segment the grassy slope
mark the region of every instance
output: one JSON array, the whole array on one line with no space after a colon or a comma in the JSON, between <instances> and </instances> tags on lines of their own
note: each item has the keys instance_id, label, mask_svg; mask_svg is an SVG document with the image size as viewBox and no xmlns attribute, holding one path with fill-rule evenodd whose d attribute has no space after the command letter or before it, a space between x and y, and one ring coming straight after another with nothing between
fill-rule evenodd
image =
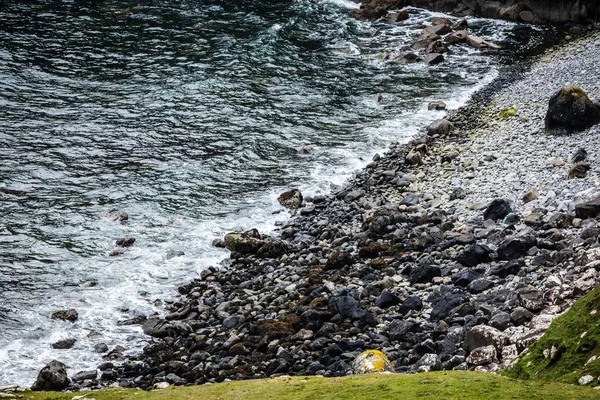
<instances>
[{"instance_id":1,"label":"grassy slope","mask_svg":"<svg viewBox=\"0 0 600 400\"><path fill-rule=\"evenodd\" d=\"M249 399L253 400L264 399L375 399L379 400L392 399L510 399L598 399L600 394L597 390L558 383L545 383L530 381L519 381L491 374L461 371L444 371L411 375L383 374L375 374L337 378L299 377L241 381L209 385L186 387L174 387L163 390L145 392L136 390L112 389L87 393L86 398L101 400L134 399L139 400L159 400L226 399L238 400ZM25 392L23 398L37 400L70 400L81 393L37 393Z\"/></svg>"},{"instance_id":2,"label":"grassy slope","mask_svg":"<svg viewBox=\"0 0 600 400\"><path fill-rule=\"evenodd\" d=\"M533 379L545 381L560 381L574 383L582 376L590 374L596 378L600 377L600 286L575 302L568 311L553 322L543 337L533 344L527 352L512 369L503 372L506 376L523 379ZM543 356L544 350L552 348L553 345L561 355L552 360ZM592 356L598 356L596 360L585 365ZM598 381L591 383L597 385Z\"/></svg>"}]
</instances>

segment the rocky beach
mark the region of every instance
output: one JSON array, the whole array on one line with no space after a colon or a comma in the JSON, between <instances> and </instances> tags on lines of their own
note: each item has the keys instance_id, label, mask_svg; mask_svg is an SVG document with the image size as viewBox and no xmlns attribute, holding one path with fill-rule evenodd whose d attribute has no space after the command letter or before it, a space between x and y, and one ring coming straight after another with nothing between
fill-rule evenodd
<instances>
[{"instance_id":1,"label":"rocky beach","mask_svg":"<svg viewBox=\"0 0 600 400\"><path fill-rule=\"evenodd\" d=\"M292 213L272 238L252 229L230 234L213 244L231 249L231 258L202 272L200 278L178 288L179 297L166 305L170 313L127 322L140 323L151 340L139 356L125 357L121 348L106 350L105 361L96 370L74 373L69 389L112 385L148 388L291 375L341 376L353 373L356 357L365 350L381 350L392 363L387 369L402 373L447 370L500 371L544 333L552 320L599 283L600 247L598 241L600 130L598 125L567 134L546 133L545 120L549 101L565 84L580 87L593 99L600 98L600 39L594 35L546 53L524 72L513 71L474 96L466 107L448 112L447 117L434 123L408 145L393 144L340 189L328 195L303 198L297 189L282 195L281 201Z\"/></svg>"}]
</instances>

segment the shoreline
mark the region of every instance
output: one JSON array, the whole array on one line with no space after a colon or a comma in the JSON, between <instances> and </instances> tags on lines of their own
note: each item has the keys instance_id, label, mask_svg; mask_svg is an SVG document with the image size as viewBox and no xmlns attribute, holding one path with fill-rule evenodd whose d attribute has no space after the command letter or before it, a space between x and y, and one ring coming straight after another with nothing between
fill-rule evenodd
<instances>
[{"instance_id":1,"label":"shoreline","mask_svg":"<svg viewBox=\"0 0 600 400\"><path fill-rule=\"evenodd\" d=\"M148 345L142 354L121 366L103 365L100 380L103 385L119 381L119 385L149 388L161 380L173 384L218 382L228 379L244 379L283 375L308 375L343 376L350 370L352 361L359 351L374 348L383 350L396 364L396 372L404 372L471 367L468 357L478 347L466 346L468 328L484 325L503 333L508 327L515 329L491 344L496 352L495 361L475 366L491 371L532 341L554 316L566 309L573 298L566 297L560 305L546 305L544 292L540 308L538 293L513 298L520 307L540 317L533 329L519 329L511 314L508 322L496 299L479 300L493 291L494 286L471 294L470 283L483 280L506 287L500 295L507 299L512 289L505 278L499 279L489 271L510 264L496 259L493 241L484 263L469 266L457 260L471 248L498 234L498 245L514 236L509 228L498 224L487 227L477 217L484 211L461 208L460 201L473 198L467 187L464 199L439 197L422 186L449 191L448 176L452 174L469 174L470 168L458 165L462 153L481 149L447 145L470 138L481 128L481 120L490 123L501 109L485 109L503 91L510 78L501 76L481 91L476 99L448 116L455 126L453 134L418 138L406 145L393 146L348 182L341 191L325 196L316 196L280 229L286 243L277 238L254 238L272 245L272 254L288 253L281 257L260 257L251 253L235 257L224 271L209 269L202 273L202 278L178 288L185 301L163 320L147 329L161 339ZM548 250L541 246L547 229L533 228L538 250ZM426 165L410 166L404 162L412 151ZM508 326L502 331L491 323L498 314ZM444 303L455 304L452 309L438 310ZM530 272L527 259L518 269ZM455 277L463 283L474 277L465 285L455 283ZM515 259L535 258L539 253ZM485 328L482 337L494 331ZM524 310L518 318L528 318Z\"/></svg>"}]
</instances>

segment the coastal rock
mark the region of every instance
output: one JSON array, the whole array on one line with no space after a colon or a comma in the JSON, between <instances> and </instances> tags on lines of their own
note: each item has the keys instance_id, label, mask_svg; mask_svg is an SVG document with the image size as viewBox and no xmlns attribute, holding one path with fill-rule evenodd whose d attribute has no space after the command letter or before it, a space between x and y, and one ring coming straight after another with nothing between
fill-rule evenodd
<instances>
[{"instance_id":1,"label":"coastal rock","mask_svg":"<svg viewBox=\"0 0 600 400\"><path fill-rule=\"evenodd\" d=\"M495 347L496 349L501 350L504 345L507 341L506 335L497 329L486 325L478 325L466 332L464 340L464 348L470 352L477 348L491 345Z\"/></svg>"},{"instance_id":2,"label":"coastal rock","mask_svg":"<svg viewBox=\"0 0 600 400\"><path fill-rule=\"evenodd\" d=\"M497 352L496 348L492 345L487 345L489 346L484 346L473 349L467 358L467 362L470 364L477 365L477 366L490 364L497 361Z\"/></svg>"},{"instance_id":3,"label":"coastal rock","mask_svg":"<svg viewBox=\"0 0 600 400\"><path fill-rule=\"evenodd\" d=\"M285 254L289 251L289 245L284 241L277 239L269 238L265 240L263 245L258 249L257 253L257 257L262 258L279 258Z\"/></svg>"},{"instance_id":4,"label":"coastal rock","mask_svg":"<svg viewBox=\"0 0 600 400\"><path fill-rule=\"evenodd\" d=\"M576 163L586 161L588 154L586 150L582 148L581 148L577 150L572 157L571 162L575 164Z\"/></svg>"},{"instance_id":5,"label":"coastal rock","mask_svg":"<svg viewBox=\"0 0 600 400\"><path fill-rule=\"evenodd\" d=\"M433 101L428 104L428 110L445 110L446 108L446 103L445 103L442 101Z\"/></svg>"},{"instance_id":6,"label":"coastal rock","mask_svg":"<svg viewBox=\"0 0 600 400\"><path fill-rule=\"evenodd\" d=\"M449 44L462 43L466 42L468 36L468 32L465 30L459 30L461 31L456 31L449 34L444 38L444 41Z\"/></svg>"},{"instance_id":7,"label":"coastal rock","mask_svg":"<svg viewBox=\"0 0 600 400\"><path fill-rule=\"evenodd\" d=\"M530 202L539 198L539 193L536 188L532 188L526 192L523 196L522 199L524 203L526 203Z\"/></svg>"},{"instance_id":8,"label":"coastal rock","mask_svg":"<svg viewBox=\"0 0 600 400\"><path fill-rule=\"evenodd\" d=\"M83 371L79 372L74 375L73 374L72 380L75 382L80 382L85 380L96 379L97 377L97 371L95 370L90 370L88 371Z\"/></svg>"},{"instance_id":9,"label":"coastal rock","mask_svg":"<svg viewBox=\"0 0 600 400\"><path fill-rule=\"evenodd\" d=\"M585 178L589 169L590 169L590 164L586 162L579 162L570 168L568 175L567 175L569 179L580 178Z\"/></svg>"},{"instance_id":10,"label":"coastal rock","mask_svg":"<svg viewBox=\"0 0 600 400\"><path fill-rule=\"evenodd\" d=\"M58 341L52 344L53 349L68 349L73 347L76 341L76 339L70 338L71 339L66 339Z\"/></svg>"},{"instance_id":11,"label":"coastal rock","mask_svg":"<svg viewBox=\"0 0 600 400\"><path fill-rule=\"evenodd\" d=\"M466 247L464 251L458 256L457 261L464 265L468 267L474 267L482 263L485 263L491 261L491 256L490 258L491 250L487 246L475 244Z\"/></svg>"},{"instance_id":12,"label":"coastal rock","mask_svg":"<svg viewBox=\"0 0 600 400\"><path fill-rule=\"evenodd\" d=\"M128 215L125 211L117 209L111 209L105 216L106 219L110 221L118 222L122 223L128 220Z\"/></svg>"},{"instance_id":13,"label":"coastal rock","mask_svg":"<svg viewBox=\"0 0 600 400\"><path fill-rule=\"evenodd\" d=\"M75 322L78 318L78 312L74 309L70 309L66 310L63 310L57 311L52 314L51 319L58 320L62 320L66 321Z\"/></svg>"},{"instance_id":14,"label":"coastal rock","mask_svg":"<svg viewBox=\"0 0 600 400\"><path fill-rule=\"evenodd\" d=\"M423 60L426 64L433 65L438 64L444 61L444 58L442 54L436 53L430 53L425 56Z\"/></svg>"},{"instance_id":15,"label":"coastal rock","mask_svg":"<svg viewBox=\"0 0 600 400\"><path fill-rule=\"evenodd\" d=\"M232 252L237 252L243 254L256 254L258 250L262 247L264 243L261 239L260 234L255 230L251 230L243 233L237 232L229 233L225 235L224 240L225 247Z\"/></svg>"},{"instance_id":16,"label":"coastal rock","mask_svg":"<svg viewBox=\"0 0 600 400\"><path fill-rule=\"evenodd\" d=\"M398 304L400 303L400 298L399 298L394 294L388 290L386 289L387 290L383 290L375 302L375 306L379 307L380 308L385 309Z\"/></svg>"},{"instance_id":17,"label":"coastal rock","mask_svg":"<svg viewBox=\"0 0 600 400\"><path fill-rule=\"evenodd\" d=\"M505 240L501 242L497 249L497 254L499 259L504 260L512 260L526 255L528 250L534 245L533 240L529 237L514 237Z\"/></svg>"},{"instance_id":18,"label":"coastal rock","mask_svg":"<svg viewBox=\"0 0 600 400\"><path fill-rule=\"evenodd\" d=\"M438 119L431 123L428 128L428 135L432 136L437 135L444 136L449 134L453 128L453 124L446 119Z\"/></svg>"},{"instance_id":19,"label":"coastal rock","mask_svg":"<svg viewBox=\"0 0 600 400\"><path fill-rule=\"evenodd\" d=\"M579 202L575 203L575 211L577 218L585 219L590 218L596 218L600 213L600 192L592 199L587 201Z\"/></svg>"},{"instance_id":20,"label":"coastal rock","mask_svg":"<svg viewBox=\"0 0 600 400\"><path fill-rule=\"evenodd\" d=\"M441 361L438 355L433 353L429 353L424 355L417 361L415 365L419 372L437 371L441 369Z\"/></svg>"},{"instance_id":21,"label":"coastal rock","mask_svg":"<svg viewBox=\"0 0 600 400\"><path fill-rule=\"evenodd\" d=\"M31 388L32 391L61 391L67 388L70 383L66 370L66 366L61 361L53 360L46 365L39 373L35 382Z\"/></svg>"},{"instance_id":22,"label":"coastal rock","mask_svg":"<svg viewBox=\"0 0 600 400\"><path fill-rule=\"evenodd\" d=\"M426 48L426 54L435 53L441 54L446 53L448 49L442 40L438 40L433 42Z\"/></svg>"},{"instance_id":23,"label":"coastal rock","mask_svg":"<svg viewBox=\"0 0 600 400\"><path fill-rule=\"evenodd\" d=\"M481 38L477 36L472 35L468 35L466 39L466 43L470 46L477 49L500 49L501 47L492 43L488 42Z\"/></svg>"},{"instance_id":24,"label":"coastal rock","mask_svg":"<svg viewBox=\"0 0 600 400\"><path fill-rule=\"evenodd\" d=\"M354 374L378 373L383 372L394 372L390 362L383 352L376 350L367 350L357 356L353 363L352 368Z\"/></svg>"},{"instance_id":25,"label":"coastal rock","mask_svg":"<svg viewBox=\"0 0 600 400\"><path fill-rule=\"evenodd\" d=\"M491 220L496 221L502 219L512 212L512 209L509 203L504 199L494 199L488 206L484 212L483 216L484 220Z\"/></svg>"},{"instance_id":26,"label":"coastal rock","mask_svg":"<svg viewBox=\"0 0 600 400\"><path fill-rule=\"evenodd\" d=\"M416 50L421 49L425 49L432 43L436 41L441 39L441 36L439 34L433 33L429 31L424 30L419 36L416 40L415 42L412 46L412 48Z\"/></svg>"},{"instance_id":27,"label":"coastal rock","mask_svg":"<svg viewBox=\"0 0 600 400\"><path fill-rule=\"evenodd\" d=\"M600 122L600 109L590 100L585 92L580 88L575 86L567 85L562 88L550 99L547 113L545 119L545 128L547 133L556 134L569 133L584 130Z\"/></svg>"},{"instance_id":28,"label":"coastal rock","mask_svg":"<svg viewBox=\"0 0 600 400\"><path fill-rule=\"evenodd\" d=\"M423 283L430 282L435 277L441 276L441 271L440 267L432 265L416 265L411 271L408 279L412 283Z\"/></svg>"},{"instance_id":29,"label":"coastal rock","mask_svg":"<svg viewBox=\"0 0 600 400\"><path fill-rule=\"evenodd\" d=\"M277 198L278 202L283 206L289 209L294 210L300 208L304 199L299 189L295 188L283 193Z\"/></svg>"},{"instance_id":30,"label":"coastal rock","mask_svg":"<svg viewBox=\"0 0 600 400\"><path fill-rule=\"evenodd\" d=\"M404 10L396 12L388 14L388 15L386 19L391 22L400 22L408 19L410 15L408 11Z\"/></svg>"},{"instance_id":31,"label":"coastal rock","mask_svg":"<svg viewBox=\"0 0 600 400\"><path fill-rule=\"evenodd\" d=\"M162 338L169 336L173 337L177 335L186 334L192 331L191 330L190 326L186 323L178 321L167 321L163 319L157 318L150 318L143 324L142 329L145 334L153 337Z\"/></svg>"},{"instance_id":32,"label":"coastal rock","mask_svg":"<svg viewBox=\"0 0 600 400\"><path fill-rule=\"evenodd\" d=\"M128 238L123 238L116 240L115 245L121 247L129 247L133 245L135 243L136 239L132 237L126 237Z\"/></svg>"}]
</instances>

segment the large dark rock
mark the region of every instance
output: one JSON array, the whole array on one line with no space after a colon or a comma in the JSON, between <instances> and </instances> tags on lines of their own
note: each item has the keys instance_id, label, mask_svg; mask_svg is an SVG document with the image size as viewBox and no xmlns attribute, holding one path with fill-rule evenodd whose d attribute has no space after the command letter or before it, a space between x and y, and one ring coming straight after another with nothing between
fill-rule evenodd
<instances>
[{"instance_id":1,"label":"large dark rock","mask_svg":"<svg viewBox=\"0 0 600 400\"><path fill-rule=\"evenodd\" d=\"M497 265L490 269L489 274L498 276L503 279L510 275L516 275L525 264L523 260L512 260L507 263L502 265Z\"/></svg>"},{"instance_id":2,"label":"large dark rock","mask_svg":"<svg viewBox=\"0 0 600 400\"><path fill-rule=\"evenodd\" d=\"M388 325L387 329L390 340L399 341L404 341L407 334L408 333L415 330L416 326L413 322L402 320L394 320Z\"/></svg>"},{"instance_id":3,"label":"large dark rock","mask_svg":"<svg viewBox=\"0 0 600 400\"><path fill-rule=\"evenodd\" d=\"M441 276L441 271L440 267L432 265L416 265L411 271L408 279L412 284L417 283L425 283L430 282L435 277Z\"/></svg>"},{"instance_id":4,"label":"large dark rock","mask_svg":"<svg viewBox=\"0 0 600 400\"><path fill-rule=\"evenodd\" d=\"M264 243L261 239L260 234L255 229L245 232L233 232L225 235L224 240L225 247L232 252L237 252L243 254L256 254Z\"/></svg>"},{"instance_id":5,"label":"large dark rock","mask_svg":"<svg viewBox=\"0 0 600 400\"><path fill-rule=\"evenodd\" d=\"M531 237L514 237L505 240L501 242L497 249L497 254L499 259L504 260L512 260L526 255L528 250L535 244Z\"/></svg>"},{"instance_id":6,"label":"large dark rock","mask_svg":"<svg viewBox=\"0 0 600 400\"><path fill-rule=\"evenodd\" d=\"M343 317L354 317L356 313L360 308L359 302L354 298L350 296L337 296L329 299L328 310L333 314L339 314Z\"/></svg>"},{"instance_id":7,"label":"large dark rock","mask_svg":"<svg viewBox=\"0 0 600 400\"><path fill-rule=\"evenodd\" d=\"M579 202L575 204L575 212L577 217L582 219L593 218L597 217L600 212L600 193L596 197L591 200L583 202Z\"/></svg>"},{"instance_id":8,"label":"large dark rock","mask_svg":"<svg viewBox=\"0 0 600 400\"><path fill-rule=\"evenodd\" d=\"M44 367L39 373L36 381L30 389L34 391L61 391L67 388L70 383L70 381L67 375L65 364L56 360L53 360Z\"/></svg>"},{"instance_id":9,"label":"large dark rock","mask_svg":"<svg viewBox=\"0 0 600 400\"><path fill-rule=\"evenodd\" d=\"M462 253L458 255L457 261L464 265L468 267L474 267L482 263L486 263L491 261L491 256L490 258L491 250L487 246L475 244L467 247Z\"/></svg>"},{"instance_id":10,"label":"large dark rock","mask_svg":"<svg viewBox=\"0 0 600 400\"><path fill-rule=\"evenodd\" d=\"M549 100L549 107L545 119L545 127L547 133L567 133L581 131L594 125L600 122L600 109L592 102L581 88L568 85L564 87Z\"/></svg>"},{"instance_id":11,"label":"large dark rock","mask_svg":"<svg viewBox=\"0 0 600 400\"><path fill-rule=\"evenodd\" d=\"M178 321L167 321L162 319L156 318L151 318L144 323L142 327L144 334L154 337L163 338L169 336L174 337L191 332L191 327L186 323Z\"/></svg>"},{"instance_id":12,"label":"large dark rock","mask_svg":"<svg viewBox=\"0 0 600 400\"><path fill-rule=\"evenodd\" d=\"M303 197L299 189L295 188L281 194L277 199L280 204L285 207L292 210L296 210L301 206L303 201Z\"/></svg>"},{"instance_id":13,"label":"large dark rock","mask_svg":"<svg viewBox=\"0 0 600 400\"><path fill-rule=\"evenodd\" d=\"M417 296L411 296L407 298L406 298L397 311L402 314L405 314L412 310L418 311L422 310L423 306L423 303L421 299Z\"/></svg>"},{"instance_id":14,"label":"large dark rock","mask_svg":"<svg viewBox=\"0 0 600 400\"><path fill-rule=\"evenodd\" d=\"M374 305L380 308L385 309L398 304L400 303L400 299L393 293L386 289L387 290L383 290L376 300Z\"/></svg>"},{"instance_id":15,"label":"large dark rock","mask_svg":"<svg viewBox=\"0 0 600 400\"><path fill-rule=\"evenodd\" d=\"M484 212L483 216L485 221L489 219L494 221L502 219L512 212L512 209L507 201L503 199L494 199L489 205Z\"/></svg>"},{"instance_id":16,"label":"large dark rock","mask_svg":"<svg viewBox=\"0 0 600 400\"><path fill-rule=\"evenodd\" d=\"M439 290L433 293L428 297L428 301L431 303L432 309L430 316L432 321L435 321L443 319L450 315L453 310L464 302L466 298L465 294L458 290L454 290L448 286L442 286Z\"/></svg>"},{"instance_id":17,"label":"large dark rock","mask_svg":"<svg viewBox=\"0 0 600 400\"><path fill-rule=\"evenodd\" d=\"M263 245L262 245L257 252L257 256L260 258L279 258L285 254L289 251L289 246L286 242L276 239L270 238L265 240Z\"/></svg>"},{"instance_id":18,"label":"large dark rock","mask_svg":"<svg viewBox=\"0 0 600 400\"><path fill-rule=\"evenodd\" d=\"M68 321L73 322L75 322L78 318L78 312L74 309L70 309L68 310L63 310L57 311L52 314L51 319Z\"/></svg>"},{"instance_id":19,"label":"large dark rock","mask_svg":"<svg viewBox=\"0 0 600 400\"><path fill-rule=\"evenodd\" d=\"M452 276L452 283L457 286L466 287L473 281L479 278L480 274L470 269L458 272Z\"/></svg>"}]
</instances>

